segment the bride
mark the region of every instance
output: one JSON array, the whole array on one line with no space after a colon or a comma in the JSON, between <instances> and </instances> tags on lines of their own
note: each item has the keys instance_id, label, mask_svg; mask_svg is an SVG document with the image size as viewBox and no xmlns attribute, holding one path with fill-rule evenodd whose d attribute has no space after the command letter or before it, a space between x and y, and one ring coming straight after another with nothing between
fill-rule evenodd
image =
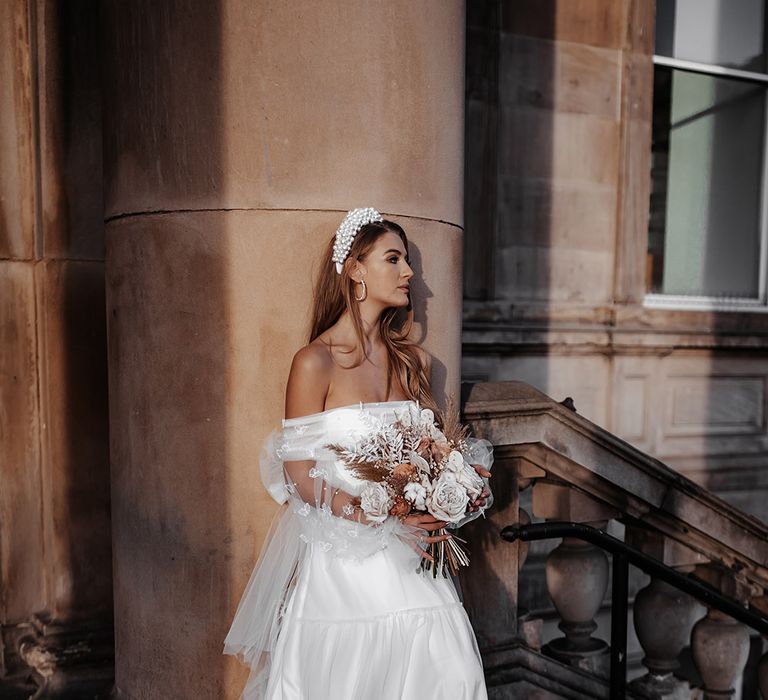
<instances>
[{"instance_id":1,"label":"bride","mask_svg":"<svg viewBox=\"0 0 768 700\"><path fill-rule=\"evenodd\" d=\"M369 208L350 210L326 250L316 287L309 345L296 352L288 378L283 426L268 436L261 454L262 481L276 501L284 505L276 515L224 643L224 653L235 655L252 669L241 698L279 700L479 700L487 697L477 643L451 579L422 571L421 559L432 559L426 546L452 536L435 533L448 524L425 512L398 517L362 509L360 495L366 483L350 475L328 445L353 445L371 430L409 415L429 419L438 411L429 387L430 355L407 338L412 320L409 283L413 275L408 256L408 241L402 228ZM468 439L472 463L486 485L459 525L480 515L493 502L487 484L492 461L490 443Z\"/></svg>"}]
</instances>

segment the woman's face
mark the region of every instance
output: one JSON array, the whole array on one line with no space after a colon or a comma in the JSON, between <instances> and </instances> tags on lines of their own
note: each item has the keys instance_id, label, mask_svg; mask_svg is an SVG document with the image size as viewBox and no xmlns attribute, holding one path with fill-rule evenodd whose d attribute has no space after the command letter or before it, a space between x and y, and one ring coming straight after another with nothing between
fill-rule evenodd
<instances>
[{"instance_id":1,"label":"woman's face","mask_svg":"<svg viewBox=\"0 0 768 700\"><path fill-rule=\"evenodd\" d=\"M359 268L353 276L355 280L364 279L367 287L367 301L381 304L385 307L403 307L409 304L409 282L414 274L407 259L405 245L396 233L389 231L380 236L359 264Z\"/></svg>"}]
</instances>

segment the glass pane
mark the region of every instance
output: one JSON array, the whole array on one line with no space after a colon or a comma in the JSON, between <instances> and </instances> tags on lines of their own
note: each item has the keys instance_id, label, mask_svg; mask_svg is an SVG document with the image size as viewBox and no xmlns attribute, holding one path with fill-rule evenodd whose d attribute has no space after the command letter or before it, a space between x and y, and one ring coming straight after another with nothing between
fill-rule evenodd
<instances>
[{"instance_id":1,"label":"glass pane","mask_svg":"<svg viewBox=\"0 0 768 700\"><path fill-rule=\"evenodd\" d=\"M758 294L764 120L766 89L760 85L680 71L658 66L655 71L653 128L652 183L649 241L648 289L653 293L756 298Z\"/></svg>"},{"instance_id":2,"label":"glass pane","mask_svg":"<svg viewBox=\"0 0 768 700\"><path fill-rule=\"evenodd\" d=\"M765 0L656 0L656 51L658 55L757 72L766 72L765 19Z\"/></svg>"}]
</instances>

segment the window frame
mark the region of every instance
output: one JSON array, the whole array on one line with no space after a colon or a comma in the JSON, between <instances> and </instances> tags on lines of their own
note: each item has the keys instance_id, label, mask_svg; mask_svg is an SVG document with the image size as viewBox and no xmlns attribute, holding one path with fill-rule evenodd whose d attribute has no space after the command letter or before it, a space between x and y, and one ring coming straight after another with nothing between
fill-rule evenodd
<instances>
[{"instance_id":1,"label":"window frame","mask_svg":"<svg viewBox=\"0 0 768 700\"><path fill-rule=\"evenodd\" d=\"M677 295L649 292L646 288L642 305L649 308L683 310L758 312L768 313L768 144L768 74L754 72L660 55L654 53L652 57L653 66L663 66L676 70L763 85L765 89L764 135L762 167L761 171L762 181L759 218L760 224L758 260L758 292L756 297L728 297L701 295Z\"/></svg>"}]
</instances>

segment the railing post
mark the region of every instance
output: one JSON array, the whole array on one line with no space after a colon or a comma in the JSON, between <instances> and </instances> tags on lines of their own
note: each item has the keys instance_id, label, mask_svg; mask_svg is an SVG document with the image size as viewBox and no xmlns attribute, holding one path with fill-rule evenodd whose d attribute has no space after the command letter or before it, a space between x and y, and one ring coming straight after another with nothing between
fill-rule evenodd
<instances>
[{"instance_id":1,"label":"railing post","mask_svg":"<svg viewBox=\"0 0 768 700\"><path fill-rule=\"evenodd\" d=\"M594 620L606 593L608 580L608 559L603 551L591 544L575 538L563 538L562 542L550 553L546 563L546 579L548 592L561 619L558 626L565 636L554 640L544 646L544 651L556 659L602 676L608 677L608 646L606 642L591 635L598 628Z\"/></svg>"},{"instance_id":2,"label":"railing post","mask_svg":"<svg viewBox=\"0 0 768 700\"><path fill-rule=\"evenodd\" d=\"M648 669L648 673L632 682L631 688L639 692L645 692L664 700L690 696L691 688L688 682L675 677L674 673L679 667L678 656L690 642L691 631L695 622L704 616L706 608L694 598L652 575L649 583L636 594L633 609L633 622L638 639L644 652L643 665ZM691 571L695 566L708 562L700 554L657 532L631 525L626 528L625 542L643 552L680 571Z\"/></svg>"},{"instance_id":3,"label":"railing post","mask_svg":"<svg viewBox=\"0 0 768 700\"><path fill-rule=\"evenodd\" d=\"M690 691L689 683L675 678L674 673L679 667L678 656L689 643L692 628L696 621L703 616L705 608L690 596L655 577L651 577L650 583L638 592L634 602L633 617L636 634L644 652L643 665L649 670L646 675L632 683L632 687L638 691L645 690L661 698L676 698Z\"/></svg>"},{"instance_id":4,"label":"railing post","mask_svg":"<svg viewBox=\"0 0 768 700\"><path fill-rule=\"evenodd\" d=\"M717 700L731 697L735 691L736 684L740 681L748 659L750 642L748 628L728 615L712 607L708 607L707 614L694 626L691 638L691 647L693 658L704 684L703 691L704 700ZM742 600L746 600L747 592L743 585L734 579L730 573L712 565L697 567L696 574L727 595Z\"/></svg>"},{"instance_id":5,"label":"railing post","mask_svg":"<svg viewBox=\"0 0 768 700\"><path fill-rule=\"evenodd\" d=\"M612 587L611 640L610 652L611 656L610 671L610 694L611 700L622 700L625 696L626 684L627 625L628 587L628 560L624 554L615 553L612 558Z\"/></svg>"},{"instance_id":6,"label":"railing post","mask_svg":"<svg viewBox=\"0 0 768 700\"><path fill-rule=\"evenodd\" d=\"M704 700L717 700L731 697L735 691L735 685L740 678L746 665L749 651L749 635L746 627L720 611L710 607L706 616L697 622L693 629L691 644L693 657L704 684Z\"/></svg>"},{"instance_id":7,"label":"railing post","mask_svg":"<svg viewBox=\"0 0 768 700\"><path fill-rule=\"evenodd\" d=\"M546 564L546 579L548 592L561 619L558 626L565 636L553 640L543 647L544 652L560 661L606 678L609 676L609 648L606 642L591 635L598 628L594 619L604 599L608 583L608 560L605 552L588 542L575 538L565 537L549 555ZM586 523L596 527L604 527L608 519L615 516L616 512L582 493L564 485L538 482L533 491L533 509L535 515L549 519Z\"/></svg>"}]
</instances>

